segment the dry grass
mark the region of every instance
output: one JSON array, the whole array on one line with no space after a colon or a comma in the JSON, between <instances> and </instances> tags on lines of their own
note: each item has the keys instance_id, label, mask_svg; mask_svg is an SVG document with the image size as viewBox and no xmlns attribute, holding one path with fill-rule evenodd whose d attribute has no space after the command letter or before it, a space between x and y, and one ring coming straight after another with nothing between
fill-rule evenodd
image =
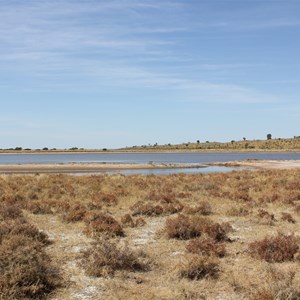
<instances>
[{"instance_id":1,"label":"dry grass","mask_svg":"<svg viewBox=\"0 0 300 300\"><path fill-rule=\"evenodd\" d=\"M186 278L193 280L198 280L206 278L217 278L219 271L219 264L217 260L213 258L207 258L199 256L195 256L190 258L189 259L181 269L180 272L180 276Z\"/></svg>"},{"instance_id":2,"label":"dry grass","mask_svg":"<svg viewBox=\"0 0 300 300\"><path fill-rule=\"evenodd\" d=\"M85 269L88 275L93 276L99 277L103 277L112 276L117 271L137 271L135 272L147 271L149 268L149 264L146 260L144 253L140 252L135 252L130 249L127 245L121 245L115 241L111 241L107 239L99 239L92 247L84 252L82 258L81 263Z\"/></svg>"},{"instance_id":3,"label":"dry grass","mask_svg":"<svg viewBox=\"0 0 300 300\"><path fill-rule=\"evenodd\" d=\"M0 291L0 299L72 299L81 298L98 299L99 295L105 299L244 299L299 299L300 273L294 271L299 269L300 257L299 247L300 197L300 169L293 170L245 171L222 174L177 174L164 176L120 175L89 175L81 176L59 175L18 175L0 176ZM58 265L70 271L73 283L55 291L59 277L52 265ZM52 232L53 220L59 220L59 228ZM45 233L40 231L41 226L47 229L51 242ZM64 241L69 242L68 253L63 253L65 248ZM76 257L81 259L81 264L75 265ZM84 293L72 295L72 289ZM84 275L83 267L90 276ZM27 220L38 220L36 224Z\"/></svg>"},{"instance_id":4,"label":"dry grass","mask_svg":"<svg viewBox=\"0 0 300 300\"><path fill-rule=\"evenodd\" d=\"M299 250L299 239L293 235L288 235L278 234L277 236L271 237L266 237L262 240L253 242L249 245L249 249L252 255L256 256L269 262L281 262L293 260L294 256Z\"/></svg>"},{"instance_id":5,"label":"dry grass","mask_svg":"<svg viewBox=\"0 0 300 300\"><path fill-rule=\"evenodd\" d=\"M187 244L186 248L189 252L201 255L224 257L226 253L225 244L216 242L215 240L209 237L201 237L199 238L191 241Z\"/></svg>"},{"instance_id":6,"label":"dry grass","mask_svg":"<svg viewBox=\"0 0 300 300\"><path fill-rule=\"evenodd\" d=\"M53 267L50 257L46 253L44 249L50 242L46 234L40 231L34 226L28 223L20 209L16 204L9 205L9 201L3 201L0 205L0 299L39 299L45 297L57 287L61 284L61 279L56 268Z\"/></svg>"}]
</instances>

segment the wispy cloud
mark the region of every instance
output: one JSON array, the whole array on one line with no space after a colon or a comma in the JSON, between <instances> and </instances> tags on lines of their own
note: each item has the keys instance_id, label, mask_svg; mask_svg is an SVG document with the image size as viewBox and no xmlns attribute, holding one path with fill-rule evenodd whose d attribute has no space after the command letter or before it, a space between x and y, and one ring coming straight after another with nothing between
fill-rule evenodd
<instances>
[{"instance_id":1,"label":"wispy cloud","mask_svg":"<svg viewBox=\"0 0 300 300\"><path fill-rule=\"evenodd\" d=\"M215 22L202 21L197 24L186 16L187 23L177 22L179 16L185 18L181 12L185 6L192 10L194 4L177 1L141 0L109 1L75 1L65 0L43 1L30 0L26 1L15 1L13 6L10 1L2 1L0 13L0 66L3 72L16 72L16 76L31 77L37 84L30 88L43 90L60 89L65 87L97 89L99 86L130 87L142 86L148 88L180 90L188 95L187 100L199 101L240 103L250 103L276 101L274 97L236 83L215 83L213 79L201 80L193 78L189 73L202 71L217 72L251 68L252 64L237 62L225 63L199 62L180 51L176 53L172 48L181 47L183 42L176 37L178 33L190 33L202 27L229 28L257 28L283 26L298 26L300 22L296 20L273 20L250 22L225 18ZM185 67L180 66L180 62L185 62Z\"/></svg>"}]
</instances>

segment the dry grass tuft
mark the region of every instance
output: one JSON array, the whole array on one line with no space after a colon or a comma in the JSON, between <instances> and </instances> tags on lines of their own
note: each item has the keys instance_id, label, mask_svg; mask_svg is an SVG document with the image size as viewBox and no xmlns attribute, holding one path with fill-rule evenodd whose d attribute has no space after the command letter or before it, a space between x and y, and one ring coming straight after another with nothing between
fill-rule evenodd
<instances>
[{"instance_id":1,"label":"dry grass tuft","mask_svg":"<svg viewBox=\"0 0 300 300\"><path fill-rule=\"evenodd\" d=\"M167 219L165 227L165 230L167 234L168 238L174 238L182 240L192 239L201 235L200 227L198 222L195 222L185 215L179 214L176 218L168 219Z\"/></svg>"},{"instance_id":2,"label":"dry grass tuft","mask_svg":"<svg viewBox=\"0 0 300 300\"><path fill-rule=\"evenodd\" d=\"M81 264L85 269L87 274L90 276L102 277L112 276L117 271L125 270L126 271L145 271L149 270L149 265L145 256L142 252L135 252L131 250L128 246L122 246L117 243L107 239L99 239L93 246L93 247L84 252L82 257Z\"/></svg>"},{"instance_id":3,"label":"dry grass tuft","mask_svg":"<svg viewBox=\"0 0 300 300\"><path fill-rule=\"evenodd\" d=\"M266 282L265 286L259 287L256 291L251 294L251 300L255 300L259 299L266 300L296 300L300 299L300 291L299 286L295 288L294 281L296 273L297 272L291 271L282 272L272 267L268 271L268 278L266 278Z\"/></svg>"},{"instance_id":4,"label":"dry grass tuft","mask_svg":"<svg viewBox=\"0 0 300 300\"><path fill-rule=\"evenodd\" d=\"M147 203L143 203L142 201L138 201L131 209L132 209L132 215L134 216L138 215L153 216L158 216L163 214L164 212L163 207L160 205L151 204Z\"/></svg>"},{"instance_id":5,"label":"dry grass tuft","mask_svg":"<svg viewBox=\"0 0 300 300\"><path fill-rule=\"evenodd\" d=\"M226 214L227 216L236 217L248 216L251 213L248 207L244 205L236 206L237 205L230 207L226 212Z\"/></svg>"},{"instance_id":6,"label":"dry grass tuft","mask_svg":"<svg viewBox=\"0 0 300 300\"><path fill-rule=\"evenodd\" d=\"M59 277L57 271L51 265L50 259L43 250L42 244L33 240L29 237L18 235L12 235L2 240L0 247L0 264L1 268L0 285L0 299L38 299L43 298L57 287L59 282Z\"/></svg>"},{"instance_id":7,"label":"dry grass tuft","mask_svg":"<svg viewBox=\"0 0 300 300\"><path fill-rule=\"evenodd\" d=\"M296 221L292 216L290 213L282 212L281 216L282 215L281 219L290 223L296 223Z\"/></svg>"},{"instance_id":8,"label":"dry grass tuft","mask_svg":"<svg viewBox=\"0 0 300 300\"><path fill-rule=\"evenodd\" d=\"M201 201L200 203L193 207L189 206L185 206L183 212L187 214L198 214L196 213L203 215L208 215L212 214L212 208L211 204L207 201Z\"/></svg>"},{"instance_id":9,"label":"dry grass tuft","mask_svg":"<svg viewBox=\"0 0 300 300\"><path fill-rule=\"evenodd\" d=\"M278 262L289 261L293 260L294 256L299 250L299 238L295 237L295 235L288 235L278 234L277 236L271 237L266 237L262 240L253 242L249 245L249 249L252 256L265 260L268 262Z\"/></svg>"},{"instance_id":10,"label":"dry grass tuft","mask_svg":"<svg viewBox=\"0 0 300 300\"><path fill-rule=\"evenodd\" d=\"M189 252L201 255L224 257L226 253L225 243L218 243L213 239L209 237L201 237L191 241L187 244L186 248Z\"/></svg>"},{"instance_id":11,"label":"dry grass tuft","mask_svg":"<svg viewBox=\"0 0 300 300\"><path fill-rule=\"evenodd\" d=\"M12 236L20 235L19 236L31 238L34 241L39 242L47 246L50 242L47 235L45 233L41 232L34 226L26 222L26 220L22 218L19 219L11 220L4 221L0 223L0 244L3 239Z\"/></svg>"},{"instance_id":12,"label":"dry grass tuft","mask_svg":"<svg viewBox=\"0 0 300 300\"><path fill-rule=\"evenodd\" d=\"M217 241L227 240L226 231L219 223L215 223L211 220L207 218L198 216L194 216L190 217L180 214L175 218L166 220L165 230L169 238L174 238L182 240L192 239L198 237L203 233L204 233L213 239Z\"/></svg>"},{"instance_id":13,"label":"dry grass tuft","mask_svg":"<svg viewBox=\"0 0 300 300\"><path fill-rule=\"evenodd\" d=\"M0 221L8 220L13 219L17 219L23 216L21 209L18 206L14 205L3 205L1 206L0 207Z\"/></svg>"},{"instance_id":14,"label":"dry grass tuft","mask_svg":"<svg viewBox=\"0 0 300 300\"><path fill-rule=\"evenodd\" d=\"M186 278L193 280L198 280L206 278L217 278L220 270L219 267L219 262L217 259L198 256L194 256L189 259L188 260L186 264L182 267L179 273L181 277Z\"/></svg>"}]
</instances>

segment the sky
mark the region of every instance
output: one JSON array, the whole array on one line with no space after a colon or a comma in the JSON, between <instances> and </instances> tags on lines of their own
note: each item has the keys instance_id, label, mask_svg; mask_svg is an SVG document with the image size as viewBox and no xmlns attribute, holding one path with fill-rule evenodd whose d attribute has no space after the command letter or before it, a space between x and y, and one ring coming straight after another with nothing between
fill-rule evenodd
<instances>
[{"instance_id":1,"label":"sky","mask_svg":"<svg viewBox=\"0 0 300 300\"><path fill-rule=\"evenodd\" d=\"M136 145L161 144L203 141L226 141L248 139L265 139L269 132L273 138L300 136L300 0L31 0L0 0L0 148L20 147L27 148L116 148Z\"/></svg>"}]
</instances>

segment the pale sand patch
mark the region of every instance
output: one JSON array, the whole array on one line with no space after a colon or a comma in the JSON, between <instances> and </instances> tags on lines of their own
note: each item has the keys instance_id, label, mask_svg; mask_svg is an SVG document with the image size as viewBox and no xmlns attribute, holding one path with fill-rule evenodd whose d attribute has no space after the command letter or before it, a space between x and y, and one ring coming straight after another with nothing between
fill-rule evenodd
<instances>
[{"instance_id":1,"label":"pale sand patch","mask_svg":"<svg viewBox=\"0 0 300 300\"><path fill-rule=\"evenodd\" d=\"M248 160L244 161L240 161L222 162L211 163L207 165L214 166L237 167L245 167L261 169L287 169L300 168L300 160Z\"/></svg>"}]
</instances>

